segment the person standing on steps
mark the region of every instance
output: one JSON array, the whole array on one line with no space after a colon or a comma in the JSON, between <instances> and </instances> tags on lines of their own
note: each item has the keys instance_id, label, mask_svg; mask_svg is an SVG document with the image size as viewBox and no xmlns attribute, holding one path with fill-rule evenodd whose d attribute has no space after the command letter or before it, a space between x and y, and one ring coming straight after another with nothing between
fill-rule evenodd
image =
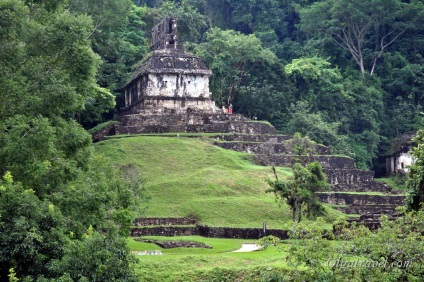
<instances>
[{"instance_id":1,"label":"person standing on steps","mask_svg":"<svg viewBox=\"0 0 424 282\"><path fill-rule=\"evenodd\" d=\"M227 110L223 104L222 109L223 113L226 114L227 112Z\"/></svg>"},{"instance_id":2,"label":"person standing on steps","mask_svg":"<svg viewBox=\"0 0 424 282\"><path fill-rule=\"evenodd\" d=\"M229 112L229 114L232 114L233 112L233 107L231 103L230 103L228 108Z\"/></svg>"}]
</instances>

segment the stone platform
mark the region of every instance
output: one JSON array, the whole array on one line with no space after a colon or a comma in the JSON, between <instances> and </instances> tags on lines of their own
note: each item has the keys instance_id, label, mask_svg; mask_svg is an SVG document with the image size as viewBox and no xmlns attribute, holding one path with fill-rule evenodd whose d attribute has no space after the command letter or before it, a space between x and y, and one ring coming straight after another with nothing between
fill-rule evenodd
<instances>
[{"instance_id":1,"label":"stone platform","mask_svg":"<svg viewBox=\"0 0 424 282\"><path fill-rule=\"evenodd\" d=\"M393 213L396 207L402 205L404 197L392 191L391 187L384 183L375 181L374 178L374 172L357 169L352 158L341 156L332 156L329 148L318 144L311 144L311 154L307 157L310 162L317 161L321 164L326 175L331 188L332 193L317 193L321 202L333 205L333 207L348 214L363 214L379 212L385 214L389 214ZM223 148L228 149L247 152L253 154L253 160L257 165L276 166L291 166L293 157L295 157L291 143L291 137L286 135L270 134L243 135L239 134L216 136L214 144Z\"/></svg>"},{"instance_id":2,"label":"stone platform","mask_svg":"<svg viewBox=\"0 0 424 282\"><path fill-rule=\"evenodd\" d=\"M254 121L250 120L239 114L224 114L221 110L211 111L206 111L194 109L186 109L186 111L178 111L170 109L163 109L159 111L150 111L146 110L138 113L125 113L119 117L119 124L116 125L115 134L130 134L153 133L178 132L211 133L231 133L254 134L271 134L275 133L275 128L270 124L266 122Z\"/></svg>"}]
</instances>

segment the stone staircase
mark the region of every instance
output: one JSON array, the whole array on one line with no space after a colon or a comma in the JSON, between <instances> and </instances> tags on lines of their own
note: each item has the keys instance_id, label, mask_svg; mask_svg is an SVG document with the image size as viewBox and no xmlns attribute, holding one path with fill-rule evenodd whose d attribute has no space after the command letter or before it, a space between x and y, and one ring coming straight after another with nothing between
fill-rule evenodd
<instances>
[{"instance_id":1,"label":"stone staircase","mask_svg":"<svg viewBox=\"0 0 424 282\"><path fill-rule=\"evenodd\" d=\"M234 132L246 134L270 134L275 133L275 128L267 122L252 121L239 114L224 114L221 110L211 111L202 111L194 109L183 111L178 111L174 109L159 109L153 112L150 108L134 113L130 112L122 114L119 118L119 124L115 125L115 134L129 134L152 133L177 132L214 133L229 133Z\"/></svg>"},{"instance_id":2,"label":"stone staircase","mask_svg":"<svg viewBox=\"0 0 424 282\"><path fill-rule=\"evenodd\" d=\"M215 145L226 149L243 152L247 152L253 155L253 161L259 165L288 167L292 165L292 159L295 155L291 142L292 136L277 134L275 128L267 122L250 120L239 114L225 114L221 111L214 109L210 110L188 109L147 108L149 109L131 109L120 115L119 122L103 130L98 139L102 140L106 135L127 134L164 133L170 132L215 133L212 137ZM402 205L404 196L394 194L388 185L374 181L374 172L356 169L353 159L345 156L332 156L328 147L319 144L311 143L310 148L314 153L308 156L310 162L315 161L320 162L326 175L331 188L331 193L317 193L320 200L347 214L364 214L370 212L393 212L396 206Z\"/></svg>"},{"instance_id":3,"label":"stone staircase","mask_svg":"<svg viewBox=\"0 0 424 282\"><path fill-rule=\"evenodd\" d=\"M395 193L388 185L380 182L374 181L374 172L357 169L354 164L354 160L348 157L342 156L332 156L328 147L313 143L312 148L314 154L309 156L309 161L316 161L320 162L326 175L331 188L331 192L322 192L317 194L321 202L326 203L343 212L349 214L384 213L389 214L393 213L396 207L402 205L404 197ZM253 159L256 164L270 166L291 166L294 155L293 149L290 140L292 136L273 134L251 134L247 135L239 134L214 136L215 141L214 144L223 148L237 151L246 152L253 154Z\"/></svg>"}]
</instances>

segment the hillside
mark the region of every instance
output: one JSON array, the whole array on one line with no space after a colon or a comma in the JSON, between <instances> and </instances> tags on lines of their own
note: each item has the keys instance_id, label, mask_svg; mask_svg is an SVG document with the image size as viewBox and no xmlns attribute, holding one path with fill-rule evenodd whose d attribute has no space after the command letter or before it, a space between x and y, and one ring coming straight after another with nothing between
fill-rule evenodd
<instances>
[{"instance_id":1,"label":"hillside","mask_svg":"<svg viewBox=\"0 0 424 282\"><path fill-rule=\"evenodd\" d=\"M110 157L113 162L119 165L133 164L140 168L146 180L147 195L151 198L143 215L147 217L182 217L191 215L198 219L201 224L213 226L261 227L263 222L267 222L268 228L284 228L286 224L291 222L291 214L287 205L278 206L273 195L265 192L268 187L266 180L273 177L270 167L253 165L250 161L251 155L227 150L214 146L211 140L204 138L190 138L165 135L166 136L140 136L128 138L113 138L96 144L96 151ZM327 216L330 222L341 214L329 208ZM290 168L278 168L279 177L283 177L291 173Z\"/></svg>"}]
</instances>

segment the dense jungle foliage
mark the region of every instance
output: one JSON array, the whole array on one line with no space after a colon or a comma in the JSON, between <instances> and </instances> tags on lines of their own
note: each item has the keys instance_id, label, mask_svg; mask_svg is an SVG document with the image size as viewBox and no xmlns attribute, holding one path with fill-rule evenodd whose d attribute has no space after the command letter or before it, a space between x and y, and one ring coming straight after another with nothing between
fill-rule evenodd
<instances>
[{"instance_id":1,"label":"dense jungle foliage","mask_svg":"<svg viewBox=\"0 0 424 282\"><path fill-rule=\"evenodd\" d=\"M213 72L211 91L218 106L232 102L236 112L268 120L284 133L300 133L331 147L335 153L349 154L355 158L359 167L379 169L378 157L388 152L391 139L403 133L417 130L421 125L420 113L424 100L424 3L419 0L324 0L320 1L306 0L187 0L177 1L141 0L0 0L0 280L19 278L62 281L132 281L136 279L131 268L131 258L124 239L144 197L142 175L132 167L112 167L107 160L93 154L91 139L85 130L101 122L112 119L123 106L122 88L134 67L148 52L148 40L151 27L166 15L178 17L180 37L187 50L202 57Z\"/></svg>"},{"instance_id":2,"label":"dense jungle foliage","mask_svg":"<svg viewBox=\"0 0 424 282\"><path fill-rule=\"evenodd\" d=\"M361 1L327 0L323 1L303 0L269 0L265 1L217 0L184 0L178 1L144 0L126 1L103 0L97 1L70 1L68 10L75 14L90 15L92 28L88 36L93 50L101 59L99 72L95 75L98 85L107 89L117 97L118 113L123 104L123 98L120 91L134 65L148 53L148 39L152 26L168 14L178 18L178 27L181 41L187 50L202 57L213 73L211 91L218 106L233 104L236 112L270 121L280 132L292 134L296 131L332 148L334 152L353 156L359 168L372 168L379 173L383 172L385 166L378 157L389 153L392 139L404 133L418 130L421 120L420 113L423 102L424 70L423 64L424 40L424 5L422 1L383 0ZM112 104L104 92L85 99L85 108L78 116L79 121L87 128L113 116L112 110L107 114L101 114Z\"/></svg>"}]
</instances>

